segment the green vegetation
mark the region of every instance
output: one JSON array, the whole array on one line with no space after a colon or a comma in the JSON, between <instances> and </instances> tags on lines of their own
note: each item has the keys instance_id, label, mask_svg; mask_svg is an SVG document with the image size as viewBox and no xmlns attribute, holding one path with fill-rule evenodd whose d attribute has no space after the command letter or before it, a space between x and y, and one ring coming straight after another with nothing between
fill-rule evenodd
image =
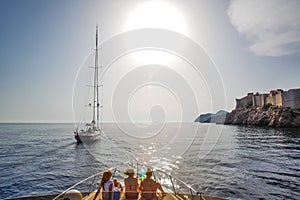
<instances>
[{"instance_id":1,"label":"green vegetation","mask_svg":"<svg viewBox=\"0 0 300 200\"><path fill-rule=\"evenodd\" d=\"M263 108L265 109L269 109L272 105L271 103L266 103L268 104L264 104Z\"/></svg>"},{"instance_id":2,"label":"green vegetation","mask_svg":"<svg viewBox=\"0 0 300 200\"><path fill-rule=\"evenodd\" d=\"M251 103L247 103L245 107L248 109L252 107L254 105Z\"/></svg>"}]
</instances>

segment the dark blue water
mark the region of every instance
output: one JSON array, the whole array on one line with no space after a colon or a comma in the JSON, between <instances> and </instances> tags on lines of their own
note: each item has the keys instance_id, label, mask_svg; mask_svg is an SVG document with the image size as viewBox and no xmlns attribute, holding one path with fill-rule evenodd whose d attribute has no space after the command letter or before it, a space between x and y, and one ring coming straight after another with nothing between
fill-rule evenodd
<instances>
[{"instance_id":1,"label":"dark blue water","mask_svg":"<svg viewBox=\"0 0 300 200\"><path fill-rule=\"evenodd\" d=\"M5 198L41 194L58 193L84 178L109 167L117 166L122 170L127 168L126 163L132 159L137 159L142 163L170 172L205 194L234 199L300 199L300 131L296 129L272 129L234 126L226 126L189 123L185 124L172 123L168 124L158 124L149 126L143 125L117 124L104 124L103 128L105 133L101 139L95 143L87 145L77 145L73 137L74 124L0 124L0 199Z\"/></svg>"},{"instance_id":2,"label":"dark blue water","mask_svg":"<svg viewBox=\"0 0 300 200\"><path fill-rule=\"evenodd\" d=\"M18 196L38 194L47 194L53 192L61 191L72 184L79 179L94 173L98 163L94 162L93 158L85 150L83 146L79 146L74 143L71 133L74 126L69 124L0 124L0 131L1 142L0 151L0 198L14 197Z\"/></svg>"}]
</instances>

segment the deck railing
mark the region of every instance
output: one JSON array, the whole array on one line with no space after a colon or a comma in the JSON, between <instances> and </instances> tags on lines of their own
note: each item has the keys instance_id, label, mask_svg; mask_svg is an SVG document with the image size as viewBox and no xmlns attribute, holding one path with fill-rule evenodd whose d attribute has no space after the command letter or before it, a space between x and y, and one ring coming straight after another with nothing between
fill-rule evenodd
<instances>
[{"instance_id":1,"label":"deck railing","mask_svg":"<svg viewBox=\"0 0 300 200\"><path fill-rule=\"evenodd\" d=\"M186 196L183 198L188 199L193 199L196 197L202 197L203 193L196 190L194 188L177 177L159 169L154 168L153 171L153 177L156 181L162 185L164 189L168 192L174 193L175 195L182 194L188 194L191 196ZM132 168L136 168L138 177L141 177L141 173L139 172L143 169L144 170L149 167L139 163L139 161L135 159L130 163Z\"/></svg>"},{"instance_id":2,"label":"deck railing","mask_svg":"<svg viewBox=\"0 0 300 200\"><path fill-rule=\"evenodd\" d=\"M161 184L165 192L173 193L175 195L179 195L185 199L194 199L195 197L202 198L203 193L199 192L194 189L189 185L177 177L159 169L153 168L153 177L157 182ZM64 196L65 193L73 189L76 189L83 193L83 196L87 195L98 188L102 175L104 171L101 171L86 178L80 181L67 189L52 199L54 200L58 199ZM131 162L127 164L136 170L136 176L140 179L142 175L141 171L143 170L145 171L148 167L139 163L136 159ZM119 172L117 168L113 167L114 168L110 168L113 173L113 177L115 177L116 173ZM186 196L182 196L183 193Z\"/></svg>"}]
</instances>

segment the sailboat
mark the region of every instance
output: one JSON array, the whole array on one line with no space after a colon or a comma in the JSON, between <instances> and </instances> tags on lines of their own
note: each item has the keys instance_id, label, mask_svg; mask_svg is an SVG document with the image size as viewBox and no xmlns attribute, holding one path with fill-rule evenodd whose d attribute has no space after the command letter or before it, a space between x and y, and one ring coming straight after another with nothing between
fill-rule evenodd
<instances>
[{"instance_id":1,"label":"sailboat","mask_svg":"<svg viewBox=\"0 0 300 200\"><path fill-rule=\"evenodd\" d=\"M98 52L98 26L96 26L96 42L95 55L95 59L94 66L91 67L94 69L94 78L92 88L93 86L93 102L88 104L88 107L92 107L92 119L90 123L86 123L84 128L79 131L77 126L75 133L74 131L74 134L77 143L85 143L93 141L99 139L101 134L102 134L102 131L100 127L99 117L100 109L104 106L100 105L99 96L99 87L102 87L102 85L99 85L99 73Z\"/></svg>"}]
</instances>

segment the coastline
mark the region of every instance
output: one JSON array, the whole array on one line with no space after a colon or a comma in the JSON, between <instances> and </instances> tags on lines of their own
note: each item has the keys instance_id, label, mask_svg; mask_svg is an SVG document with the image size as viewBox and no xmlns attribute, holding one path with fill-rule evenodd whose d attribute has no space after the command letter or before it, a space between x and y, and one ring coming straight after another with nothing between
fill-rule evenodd
<instances>
[{"instance_id":1,"label":"coastline","mask_svg":"<svg viewBox=\"0 0 300 200\"><path fill-rule=\"evenodd\" d=\"M272 106L268 108L255 107L257 108L246 108L238 109L234 110L226 115L224 122L224 124L241 125L247 125L262 126L278 128L300 128L300 110L283 107Z\"/></svg>"},{"instance_id":2,"label":"coastline","mask_svg":"<svg viewBox=\"0 0 300 200\"><path fill-rule=\"evenodd\" d=\"M247 125L264 127L283 128L300 128L300 109L293 109L286 107L271 106L267 108L257 107L243 108L235 109L230 112L224 112L223 110L221 115L220 111L215 114L208 113L206 114L202 114L194 120L195 122L206 123L212 123L228 125Z\"/></svg>"},{"instance_id":3,"label":"coastline","mask_svg":"<svg viewBox=\"0 0 300 200\"><path fill-rule=\"evenodd\" d=\"M250 93L246 96L236 100L236 104L235 109L230 112L228 112L221 110L215 114L209 113L205 114L201 114L198 118L195 119L195 122L208 123L226 124L237 125L248 125L269 127L280 128L300 128L300 87L295 89L289 89L288 91L284 91L280 89L275 90L271 90L268 94Z\"/></svg>"}]
</instances>

